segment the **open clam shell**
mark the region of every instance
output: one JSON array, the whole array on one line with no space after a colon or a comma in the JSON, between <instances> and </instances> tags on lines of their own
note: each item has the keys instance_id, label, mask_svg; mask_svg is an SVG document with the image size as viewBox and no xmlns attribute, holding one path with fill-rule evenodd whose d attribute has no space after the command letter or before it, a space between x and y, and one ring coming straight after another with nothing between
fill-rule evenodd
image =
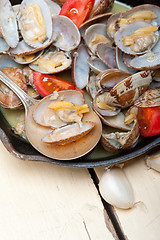
<instances>
[{"instance_id":1,"label":"open clam shell","mask_svg":"<svg viewBox=\"0 0 160 240\"><path fill-rule=\"evenodd\" d=\"M1 32L5 40L10 47L15 48L17 45L19 40L18 29L16 18L16 16L13 9L11 4L9 0L1 0L0 3L0 18L1 28Z\"/></svg>"},{"instance_id":2,"label":"open clam shell","mask_svg":"<svg viewBox=\"0 0 160 240\"><path fill-rule=\"evenodd\" d=\"M149 52L145 54L144 55L135 57L135 58L130 61L130 66L134 68L135 69L139 70L156 69L160 67L160 52L155 53L153 52Z\"/></svg>"},{"instance_id":3,"label":"open clam shell","mask_svg":"<svg viewBox=\"0 0 160 240\"><path fill-rule=\"evenodd\" d=\"M56 144L61 145L73 142L74 141L76 141L82 137L83 137L89 133L93 128L94 127L94 123L90 121L85 121L79 124L77 123L70 124L66 126L61 127L54 130L45 136L44 137L42 140L43 142L48 143Z\"/></svg>"},{"instance_id":4,"label":"open clam shell","mask_svg":"<svg viewBox=\"0 0 160 240\"><path fill-rule=\"evenodd\" d=\"M80 91L67 90L65 91L61 91L57 93L55 93L49 98L47 97L43 99L40 104L38 104L34 112L33 117L36 122L37 123L43 126L49 127L56 128L66 125L66 123L62 121L58 118L54 112L54 110L48 107L53 101L62 101L60 100L71 102L71 103L80 105L84 104L84 100L83 95Z\"/></svg>"},{"instance_id":5,"label":"open clam shell","mask_svg":"<svg viewBox=\"0 0 160 240\"><path fill-rule=\"evenodd\" d=\"M38 48L41 47L50 41L52 37L52 19L50 10L47 4L44 0L23 0L20 6L20 9L17 17L18 19L19 28L25 42L30 46L34 48ZM36 19L37 14L39 14L39 21L37 21L37 17Z\"/></svg>"},{"instance_id":6,"label":"open clam shell","mask_svg":"<svg viewBox=\"0 0 160 240\"><path fill-rule=\"evenodd\" d=\"M9 49L9 53L12 55L28 55L33 54L39 52L44 49L51 45L55 40L57 36L56 33L53 33L50 41L48 41L40 46L36 48L30 46L22 39L15 48L12 49L12 48Z\"/></svg>"},{"instance_id":7,"label":"open clam shell","mask_svg":"<svg viewBox=\"0 0 160 240\"><path fill-rule=\"evenodd\" d=\"M116 48L104 43L101 43L97 45L96 53L97 55L101 60L103 62L110 68L117 68L116 57Z\"/></svg>"},{"instance_id":8,"label":"open clam shell","mask_svg":"<svg viewBox=\"0 0 160 240\"><path fill-rule=\"evenodd\" d=\"M72 68L72 74L74 82L77 87L77 88L81 89L85 88L88 83L89 75L89 66L87 60L89 56L88 52L84 44L81 44L78 49L74 56Z\"/></svg>"},{"instance_id":9,"label":"open clam shell","mask_svg":"<svg viewBox=\"0 0 160 240\"><path fill-rule=\"evenodd\" d=\"M101 91L100 92L103 90L104 92L105 89L102 89L101 84L100 83L103 78L104 76L105 78L105 75L113 72L114 71L116 70L114 69L108 69L104 70L103 72L101 72L96 76L95 81L95 85L97 89L97 91ZM108 89L107 90L108 92Z\"/></svg>"},{"instance_id":10,"label":"open clam shell","mask_svg":"<svg viewBox=\"0 0 160 240\"><path fill-rule=\"evenodd\" d=\"M62 50L66 51L70 51L78 47L79 44L81 39L80 34L80 33L77 27L73 22L72 20L71 20L67 17L60 15L56 16L55 16L51 19L53 19L53 32L57 34L57 38L56 41L54 41L53 45Z\"/></svg>"},{"instance_id":11,"label":"open clam shell","mask_svg":"<svg viewBox=\"0 0 160 240\"><path fill-rule=\"evenodd\" d=\"M107 136L103 131L102 134L101 139L100 141L104 149L109 152L113 152L113 153L118 151L118 150L122 148L120 143L117 141L116 136L114 133L107 134Z\"/></svg>"},{"instance_id":12,"label":"open clam shell","mask_svg":"<svg viewBox=\"0 0 160 240\"><path fill-rule=\"evenodd\" d=\"M134 122L132 128L129 132L125 134L126 133L117 133L117 138L120 143L121 144L123 149L129 149L135 147L135 146L138 142L139 137L140 135L139 130L139 126L137 120L134 120Z\"/></svg>"},{"instance_id":13,"label":"open clam shell","mask_svg":"<svg viewBox=\"0 0 160 240\"><path fill-rule=\"evenodd\" d=\"M114 108L106 105L105 102L106 95L109 93L105 92L103 93L98 93L94 99L93 102L92 106L96 113L98 113L99 116L113 116L117 115L120 111L121 109L117 107L118 108Z\"/></svg>"},{"instance_id":14,"label":"open clam shell","mask_svg":"<svg viewBox=\"0 0 160 240\"><path fill-rule=\"evenodd\" d=\"M139 70L156 69L160 67L160 41L158 41L156 45L155 45L151 51L147 52L147 53L140 56L136 56L135 58L131 59L131 61L129 63L132 68Z\"/></svg>"},{"instance_id":15,"label":"open clam shell","mask_svg":"<svg viewBox=\"0 0 160 240\"><path fill-rule=\"evenodd\" d=\"M99 73L104 71L110 68L105 64L97 57L96 56L92 56L87 59L88 64L93 72L97 74L99 74Z\"/></svg>"},{"instance_id":16,"label":"open clam shell","mask_svg":"<svg viewBox=\"0 0 160 240\"><path fill-rule=\"evenodd\" d=\"M127 54L136 55L140 55L145 53L154 47L157 42L159 39L159 34L157 30L155 33L155 37L151 39L148 40L148 36L146 39L142 36L140 36L139 40L137 40L138 45L139 43L137 50L135 51L131 50L130 46L125 46L123 43L123 37L130 36L135 33L136 30L146 27L147 27L151 24L149 24L145 22L137 22L133 23L126 25L122 27L115 33L115 38L114 36L115 43L121 51L127 53Z\"/></svg>"},{"instance_id":17,"label":"open clam shell","mask_svg":"<svg viewBox=\"0 0 160 240\"><path fill-rule=\"evenodd\" d=\"M128 54L126 54L123 52L117 47L116 48L116 61L118 69L122 70L123 71L128 72L132 74L136 73L136 70L130 67L130 60L129 63L128 65L128 61L126 65L126 58L124 58L124 54L126 55ZM133 55L128 55L130 56L132 56L133 59Z\"/></svg>"},{"instance_id":18,"label":"open clam shell","mask_svg":"<svg viewBox=\"0 0 160 240\"><path fill-rule=\"evenodd\" d=\"M92 25L86 29L84 39L86 44L92 53L95 54L96 52L97 45L103 42L104 44L104 42L110 44L112 44L107 34L106 29L106 25L101 23L97 23Z\"/></svg>"},{"instance_id":19,"label":"open clam shell","mask_svg":"<svg viewBox=\"0 0 160 240\"><path fill-rule=\"evenodd\" d=\"M29 65L30 68L36 71L38 71L45 74L51 74L60 72L67 69L71 66L72 61L71 57L68 53L61 51L57 51L57 49L53 48L49 48L42 54L41 54L39 58L30 64Z\"/></svg>"}]
</instances>

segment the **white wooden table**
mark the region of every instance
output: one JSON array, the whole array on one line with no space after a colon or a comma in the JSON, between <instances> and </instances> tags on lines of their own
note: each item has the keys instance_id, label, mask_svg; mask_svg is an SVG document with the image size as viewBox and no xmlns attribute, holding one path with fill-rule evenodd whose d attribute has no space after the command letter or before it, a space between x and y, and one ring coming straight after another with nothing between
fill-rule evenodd
<instances>
[{"instance_id":1,"label":"white wooden table","mask_svg":"<svg viewBox=\"0 0 160 240\"><path fill-rule=\"evenodd\" d=\"M82 168L70 168L39 162L24 161L16 158L11 155L0 141L0 235L0 239L5 240L69 240L111 240L118 239L141 240L156 240L160 239L159 233L160 219L160 210L159 206L160 198L160 174L152 169L148 170L144 163L144 159L140 158L125 164L124 170L132 185L135 196L135 201L141 201L141 203L135 205L134 209L126 210L122 210L103 205L102 201L95 184L90 174L95 172L100 179L105 169L101 167L89 170ZM110 209L112 214L108 216L108 209ZM114 220L118 221L118 227L115 221Z\"/></svg>"}]
</instances>

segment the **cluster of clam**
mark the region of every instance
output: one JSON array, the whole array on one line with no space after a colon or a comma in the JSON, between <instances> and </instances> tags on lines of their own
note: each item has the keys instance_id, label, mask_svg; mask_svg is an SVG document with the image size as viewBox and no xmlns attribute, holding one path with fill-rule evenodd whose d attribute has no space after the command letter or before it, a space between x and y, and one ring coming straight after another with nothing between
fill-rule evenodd
<instances>
[{"instance_id":1,"label":"cluster of clam","mask_svg":"<svg viewBox=\"0 0 160 240\"><path fill-rule=\"evenodd\" d=\"M38 93L34 91L33 74L33 70L48 74L55 74L71 67L72 62L73 52L79 45L81 38L79 30L73 22L68 17L58 15L61 9L58 4L50 0L23 0L20 5L12 6L9 0L2 0L0 3L0 24L1 30L0 43L0 65L1 71L32 97L39 97ZM94 123L90 121L81 121L83 115L86 111L89 112L88 106L82 105L84 101L82 93L75 91L66 91L59 93L61 97L54 99L52 98L52 102L56 101L56 106L59 101L61 106L56 107L56 110L48 107L47 101L44 100L45 107L43 110L43 104L35 111L34 118L35 122L39 125L56 129L55 135L51 134L45 137L43 141L49 143L49 142L61 144L75 140L87 134L91 131L94 126ZM18 97L1 82L0 85L0 103L2 107L12 109L19 108L22 104ZM24 132L21 128L25 128L22 122L16 129L17 134ZM31 85L33 89L28 88Z\"/></svg>"},{"instance_id":2,"label":"cluster of clam","mask_svg":"<svg viewBox=\"0 0 160 240\"><path fill-rule=\"evenodd\" d=\"M23 0L21 4L12 6L9 0L1 0L0 5L0 67L2 71L18 85L22 87L24 91L28 92L32 96L39 97L38 93L34 91L35 87L33 83L32 72L34 70L47 74L58 73L71 67L72 61L72 51L79 45L81 38L79 31L75 24L67 17L59 15L61 8L56 2L49 0ZM1 94L0 95L0 102L2 107L9 108L17 108L22 104L17 97L2 83L0 83Z\"/></svg>"},{"instance_id":3,"label":"cluster of clam","mask_svg":"<svg viewBox=\"0 0 160 240\"><path fill-rule=\"evenodd\" d=\"M159 77L160 55L159 49L160 43L158 30L160 18L160 8L154 5L146 4L130 9L123 13L110 14L110 13L103 14L90 19L80 26L80 31L86 45L80 46L87 49L83 51L83 62L86 54L86 62L83 75L86 76L84 83L93 100L93 108L104 124L113 128L105 127L104 125L101 140L103 147L107 150L113 152L119 149L125 149L134 147L138 141L140 135L138 123L136 117L136 113L138 105L134 103L144 94L154 94L155 88L160 86ZM76 74L74 80L80 88L80 74ZM153 89L148 92L147 89ZM159 104L157 100L156 105ZM89 71L87 68L89 65Z\"/></svg>"},{"instance_id":4,"label":"cluster of clam","mask_svg":"<svg viewBox=\"0 0 160 240\"><path fill-rule=\"evenodd\" d=\"M103 146L106 150L114 152L122 148L124 149L134 147L138 141L140 135L138 123L136 117L137 105L135 103L141 95L146 94L147 88L153 88L159 84L159 73L158 69L160 62L159 43L160 45L158 29L160 18L159 19L160 8L150 4L139 6L131 9L123 13L111 14L113 13L103 13L90 18L81 25L79 29L76 26L69 18L59 15L60 10L60 6L52 0L23 0L20 5L11 7L9 0L1 0L0 4L1 40L4 44L2 49L0 49L0 67L3 72L26 91L28 91L28 83L34 87L32 76L34 70L42 73L55 74L70 68L72 72L72 78L77 88L82 89L86 88L93 100L93 109L101 119L104 124L101 140ZM17 99L13 102L15 97L7 87L1 83L0 88L1 92L0 97L2 107L15 108L21 104ZM6 103L6 96L10 95L10 100ZM6 24L6 15L11 20ZM112 5L114 1L108 1ZM24 75L28 82L24 81Z\"/></svg>"},{"instance_id":5,"label":"cluster of clam","mask_svg":"<svg viewBox=\"0 0 160 240\"><path fill-rule=\"evenodd\" d=\"M80 41L80 35L78 30L71 20L64 16L59 16L60 6L54 2L49 0L23 0L21 4L16 6L12 6L8 0L4 0L0 2L0 16L2 39L7 48L0 49L0 53L6 53L17 62L21 64L28 64L31 69L39 71L50 74L59 72L64 70L70 67L72 62L69 52L75 49L79 45ZM6 15L9 20L7 23Z\"/></svg>"}]
</instances>

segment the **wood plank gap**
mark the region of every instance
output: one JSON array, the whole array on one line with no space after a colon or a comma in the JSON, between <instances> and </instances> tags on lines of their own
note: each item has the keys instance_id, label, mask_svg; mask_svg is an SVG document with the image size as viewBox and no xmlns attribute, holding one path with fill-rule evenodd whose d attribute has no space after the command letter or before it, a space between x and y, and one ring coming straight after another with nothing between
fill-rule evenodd
<instances>
[{"instance_id":1,"label":"wood plank gap","mask_svg":"<svg viewBox=\"0 0 160 240\"><path fill-rule=\"evenodd\" d=\"M99 190L99 180L97 175L94 169L93 168L89 168L88 170L94 183L96 187L100 197L105 210L108 216L111 221L111 225L107 219L107 216L105 216L106 222L106 224L108 228L112 233L115 239L123 240L127 240L126 236L124 234L119 221L118 220L118 216L116 216L116 212L115 212L113 207L102 198L100 193ZM116 237L117 234L117 239Z\"/></svg>"}]
</instances>

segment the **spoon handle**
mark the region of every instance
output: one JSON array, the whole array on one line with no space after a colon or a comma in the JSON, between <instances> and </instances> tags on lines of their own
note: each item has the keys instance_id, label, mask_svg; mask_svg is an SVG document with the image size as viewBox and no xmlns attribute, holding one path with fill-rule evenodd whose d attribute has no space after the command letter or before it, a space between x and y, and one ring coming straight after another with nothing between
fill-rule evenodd
<instances>
[{"instance_id":1,"label":"spoon handle","mask_svg":"<svg viewBox=\"0 0 160 240\"><path fill-rule=\"evenodd\" d=\"M24 106L26 111L28 110L30 106L36 103L37 103L38 100L36 100L31 97L24 91L15 83L1 71L0 72L0 81L1 81L15 93L19 98L22 102Z\"/></svg>"}]
</instances>

